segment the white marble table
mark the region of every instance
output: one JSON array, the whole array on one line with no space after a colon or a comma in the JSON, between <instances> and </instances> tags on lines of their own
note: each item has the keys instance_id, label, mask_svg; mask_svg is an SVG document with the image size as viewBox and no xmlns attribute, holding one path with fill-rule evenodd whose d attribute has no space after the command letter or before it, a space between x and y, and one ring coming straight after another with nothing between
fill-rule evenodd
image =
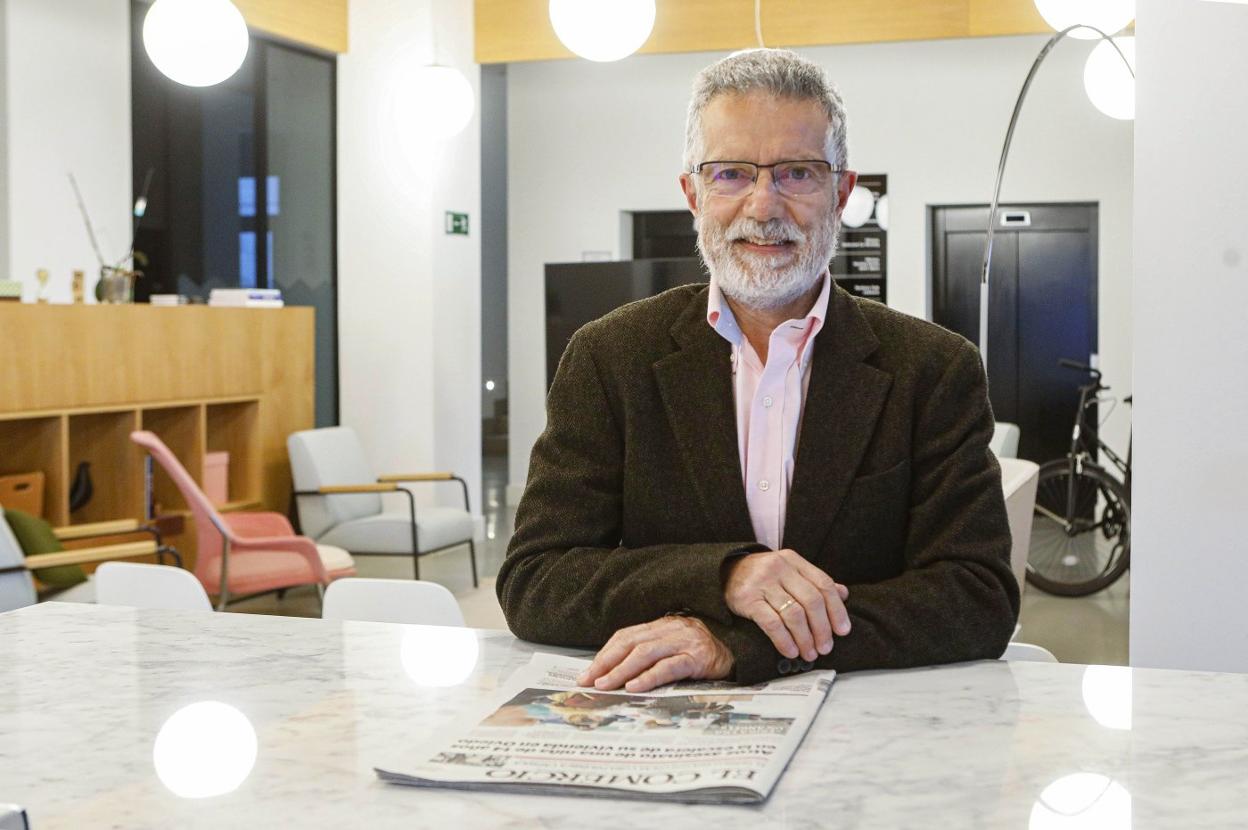
<instances>
[{"instance_id":1,"label":"white marble table","mask_svg":"<svg viewBox=\"0 0 1248 830\"><path fill-rule=\"evenodd\" d=\"M229 614L202 614L46 603L0 616L0 799L25 805L37 830L54 828L497 827L782 828L1178 828L1248 827L1248 676L1000 662L840 676L821 715L769 802L761 807L694 807L573 798L419 790L381 784L371 765L405 747L418 756L432 732L459 712L488 705L499 685L534 649L506 633Z\"/></svg>"}]
</instances>

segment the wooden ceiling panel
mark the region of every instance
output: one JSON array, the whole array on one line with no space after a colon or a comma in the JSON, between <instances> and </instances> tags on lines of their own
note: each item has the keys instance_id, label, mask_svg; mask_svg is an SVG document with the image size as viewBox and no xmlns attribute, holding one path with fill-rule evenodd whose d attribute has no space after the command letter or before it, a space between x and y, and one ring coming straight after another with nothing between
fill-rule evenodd
<instances>
[{"instance_id":1,"label":"wooden ceiling panel","mask_svg":"<svg viewBox=\"0 0 1248 830\"><path fill-rule=\"evenodd\" d=\"M288 41L329 52L344 53L348 48L348 0L234 0L235 5L240 9L248 26Z\"/></svg>"},{"instance_id":2,"label":"wooden ceiling panel","mask_svg":"<svg viewBox=\"0 0 1248 830\"><path fill-rule=\"evenodd\" d=\"M802 46L1042 33L1051 31L1034 8L1033 0L762 0L762 25L764 40L769 46ZM658 0L655 29L641 53L666 53L733 50L757 45L754 28L754 0ZM516 62L576 57L558 41L548 18L548 0L475 0L476 60L480 63Z\"/></svg>"}]
</instances>

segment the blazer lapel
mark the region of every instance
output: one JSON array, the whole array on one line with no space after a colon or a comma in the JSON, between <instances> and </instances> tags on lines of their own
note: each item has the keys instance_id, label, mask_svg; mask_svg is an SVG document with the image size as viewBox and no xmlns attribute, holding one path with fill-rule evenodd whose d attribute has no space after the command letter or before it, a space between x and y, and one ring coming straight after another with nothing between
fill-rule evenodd
<instances>
[{"instance_id":1,"label":"blazer lapel","mask_svg":"<svg viewBox=\"0 0 1248 830\"><path fill-rule=\"evenodd\" d=\"M717 541L752 541L754 533L746 502L738 448L731 368L731 346L706 323L707 290L696 295L670 331L681 349L657 361L653 367L667 415L679 448L682 462L710 526L715 529Z\"/></svg>"},{"instance_id":2,"label":"blazer lapel","mask_svg":"<svg viewBox=\"0 0 1248 830\"><path fill-rule=\"evenodd\" d=\"M892 376L862 361L878 347L878 341L866 319L848 293L836 287L830 304L828 323L816 338L810 380L805 402L791 490L787 505L783 544L811 559L818 555L865 454L892 381Z\"/></svg>"}]
</instances>

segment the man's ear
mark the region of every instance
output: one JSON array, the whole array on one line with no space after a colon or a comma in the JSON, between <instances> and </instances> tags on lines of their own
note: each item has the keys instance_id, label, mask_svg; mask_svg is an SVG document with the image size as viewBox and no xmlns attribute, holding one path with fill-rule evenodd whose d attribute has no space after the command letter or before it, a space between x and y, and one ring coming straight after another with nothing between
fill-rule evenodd
<instances>
[{"instance_id":1,"label":"man's ear","mask_svg":"<svg viewBox=\"0 0 1248 830\"><path fill-rule=\"evenodd\" d=\"M836 214L839 216L845 207L849 197L856 184L858 173L854 171L845 170L838 175L838 185Z\"/></svg>"},{"instance_id":2,"label":"man's ear","mask_svg":"<svg viewBox=\"0 0 1248 830\"><path fill-rule=\"evenodd\" d=\"M696 186L690 173L682 173L679 177L679 181L687 202L689 208L694 217L697 218L699 213L698 206Z\"/></svg>"}]
</instances>

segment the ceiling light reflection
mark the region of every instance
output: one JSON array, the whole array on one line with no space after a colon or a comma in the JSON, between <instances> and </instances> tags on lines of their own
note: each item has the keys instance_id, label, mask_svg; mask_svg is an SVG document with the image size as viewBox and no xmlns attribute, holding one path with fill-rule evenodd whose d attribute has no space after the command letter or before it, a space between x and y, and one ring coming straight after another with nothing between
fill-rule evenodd
<instances>
[{"instance_id":1,"label":"ceiling light reflection","mask_svg":"<svg viewBox=\"0 0 1248 830\"><path fill-rule=\"evenodd\" d=\"M153 750L153 765L160 780L171 792L183 798L205 798L230 793L239 787L251 772L257 757L257 736L252 724L242 712L233 706L215 701L202 701L187 706L174 713L162 726L156 738Z\"/></svg>"},{"instance_id":2,"label":"ceiling light reflection","mask_svg":"<svg viewBox=\"0 0 1248 830\"><path fill-rule=\"evenodd\" d=\"M401 659L404 670L415 684L427 687L448 687L461 684L473 673L479 658L479 643L475 632L465 628L431 626L408 629L404 634L401 643Z\"/></svg>"},{"instance_id":3,"label":"ceiling light reflection","mask_svg":"<svg viewBox=\"0 0 1248 830\"><path fill-rule=\"evenodd\" d=\"M1130 730L1132 726L1133 700L1131 668L1116 666L1088 666L1084 672L1082 682L1082 694L1085 705L1092 717L1103 727L1120 730Z\"/></svg>"},{"instance_id":4,"label":"ceiling light reflection","mask_svg":"<svg viewBox=\"0 0 1248 830\"><path fill-rule=\"evenodd\" d=\"M1062 777L1049 785L1033 805L1027 830L1130 830L1132 823L1132 801L1130 793L1118 782L1100 774L1081 772Z\"/></svg>"}]
</instances>

